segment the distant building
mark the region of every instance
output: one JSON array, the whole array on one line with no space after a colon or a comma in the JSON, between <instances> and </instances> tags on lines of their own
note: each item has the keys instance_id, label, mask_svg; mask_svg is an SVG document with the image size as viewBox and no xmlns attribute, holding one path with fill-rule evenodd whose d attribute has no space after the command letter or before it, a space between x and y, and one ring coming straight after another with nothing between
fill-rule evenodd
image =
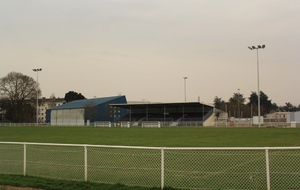
<instances>
[{"instance_id":1,"label":"distant building","mask_svg":"<svg viewBox=\"0 0 300 190\"><path fill-rule=\"evenodd\" d=\"M46 111L51 108L58 106L59 106L65 103L65 102L64 98L57 98L53 97L47 98L43 97L42 99L39 99L39 103L38 114L39 117L38 118L39 123L45 123L46 121Z\"/></svg>"},{"instance_id":2,"label":"distant building","mask_svg":"<svg viewBox=\"0 0 300 190\"><path fill-rule=\"evenodd\" d=\"M278 121L276 120L284 121L285 123L287 116L288 113L289 115L289 112L273 112L275 113L270 113L265 115L265 119L274 120Z\"/></svg>"},{"instance_id":3,"label":"distant building","mask_svg":"<svg viewBox=\"0 0 300 190\"><path fill-rule=\"evenodd\" d=\"M89 122L100 121L109 121L114 122L125 115L127 112L127 110L122 108L118 108L110 106L110 104L126 104L127 102L125 96L115 96L113 97L107 97L90 99L78 100L74 101L51 108L47 110L46 118L46 122L52 125L84 125Z\"/></svg>"}]
</instances>

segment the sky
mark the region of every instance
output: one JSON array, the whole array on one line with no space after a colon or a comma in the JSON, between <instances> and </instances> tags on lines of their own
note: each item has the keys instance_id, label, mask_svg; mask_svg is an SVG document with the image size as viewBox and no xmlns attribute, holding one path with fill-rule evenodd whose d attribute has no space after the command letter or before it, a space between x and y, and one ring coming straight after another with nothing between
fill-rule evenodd
<instances>
[{"instance_id":1,"label":"sky","mask_svg":"<svg viewBox=\"0 0 300 190\"><path fill-rule=\"evenodd\" d=\"M299 106L300 56L300 0L253 0L249 1L233 0L47 0L0 0L0 78L5 77L10 71L19 72L32 77L39 82L43 97L49 97L53 94L57 97L63 98L67 92L74 91L82 94L87 98L125 95L128 101L170 102L199 101L211 104L216 96L226 101L239 91L247 100L252 91L258 92L257 52L247 47L266 44L266 48L258 50L259 70L259 87L273 102L282 107L287 102ZM43 68L38 74L31 70L36 68Z\"/></svg>"}]
</instances>

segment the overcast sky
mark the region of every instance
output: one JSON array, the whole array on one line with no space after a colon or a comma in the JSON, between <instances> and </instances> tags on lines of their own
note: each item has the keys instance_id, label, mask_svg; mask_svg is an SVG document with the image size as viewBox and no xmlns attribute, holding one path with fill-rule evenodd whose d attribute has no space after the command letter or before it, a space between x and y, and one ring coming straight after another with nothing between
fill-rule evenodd
<instances>
[{"instance_id":1,"label":"overcast sky","mask_svg":"<svg viewBox=\"0 0 300 190\"><path fill-rule=\"evenodd\" d=\"M38 78L44 98L53 94L57 97L63 97L69 91L75 91L83 94L86 98L114 96L121 94L126 96L128 101L175 102L183 102L185 98L183 77L187 77L186 82L186 101L200 101L212 103L216 95L226 101L239 89L246 99L253 91L257 92L257 54L246 47L254 45L265 44L266 48L259 51L260 88L275 104L284 105L286 101L299 106L300 86L300 0L132 0L0 0L0 59L1 65L0 78L12 71L20 72L36 79L37 75L31 69L42 68Z\"/></svg>"}]
</instances>

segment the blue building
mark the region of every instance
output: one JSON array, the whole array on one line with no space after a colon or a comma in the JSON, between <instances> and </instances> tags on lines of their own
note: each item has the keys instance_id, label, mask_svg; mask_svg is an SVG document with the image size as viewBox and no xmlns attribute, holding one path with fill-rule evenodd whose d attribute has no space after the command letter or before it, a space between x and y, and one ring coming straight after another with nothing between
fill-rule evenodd
<instances>
[{"instance_id":1,"label":"blue building","mask_svg":"<svg viewBox=\"0 0 300 190\"><path fill-rule=\"evenodd\" d=\"M114 122L122 117L127 114L127 109L123 108L113 107L109 104L127 104L126 96L115 96L113 97L107 97L91 99L78 100L74 101L55 107L48 109L46 113L46 122L52 125L84 125L89 122L100 121L107 121Z\"/></svg>"}]
</instances>

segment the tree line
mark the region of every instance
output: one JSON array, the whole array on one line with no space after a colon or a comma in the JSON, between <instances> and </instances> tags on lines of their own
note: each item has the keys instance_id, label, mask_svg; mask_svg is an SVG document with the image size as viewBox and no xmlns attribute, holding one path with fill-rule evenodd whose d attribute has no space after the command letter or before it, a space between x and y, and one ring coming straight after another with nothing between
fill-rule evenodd
<instances>
[{"instance_id":1,"label":"tree line","mask_svg":"<svg viewBox=\"0 0 300 190\"><path fill-rule=\"evenodd\" d=\"M36 103L38 98L38 105L42 104L43 99L41 99L41 90L39 84L33 78L17 72L9 72L7 76L0 78L0 121L5 122L27 123L36 122L36 111L37 105ZM81 99L86 99L82 94L73 91L69 91L69 92L65 94L65 102L68 102ZM53 96L52 99L56 99ZM55 104L52 105L55 106Z\"/></svg>"},{"instance_id":2,"label":"tree line","mask_svg":"<svg viewBox=\"0 0 300 190\"><path fill-rule=\"evenodd\" d=\"M38 98L38 104L41 105L43 99L41 99L41 90L39 84L33 78L17 72L10 72L4 77L0 78L0 122L29 122L35 122L36 118L36 103ZM249 97L247 102L243 94L238 93L234 93L232 97L227 102L216 96L214 100L214 106L219 109L228 112L229 116L238 117L249 117L257 115L257 108L258 96L256 92L252 92ZM261 114L262 115L272 112L279 111L289 112L300 111L300 105L295 106L288 102L287 102L285 106L277 106L277 104L272 102L266 94L262 91L260 92ZM82 94L72 91L70 91L65 94L65 102L69 102L74 100L87 99ZM92 110L90 115L95 115L96 111ZM93 107L93 105L87 105L87 107ZM55 99L54 95L52 98Z\"/></svg>"},{"instance_id":3,"label":"tree line","mask_svg":"<svg viewBox=\"0 0 300 190\"><path fill-rule=\"evenodd\" d=\"M246 99L243 94L239 93L234 93L232 97L231 96L227 102L223 100L217 96L214 99L214 106L218 109L225 111L229 114L229 117L244 118L250 118L258 115L258 96L257 92L252 91L249 97ZM262 91L260 91L260 104L261 116L262 116L269 113L278 112L291 112L300 111L300 104L297 106L292 105L290 102L286 102L284 106L279 106L275 103L272 103L272 100L270 100L267 94L266 94Z\"/></svg>"}]
</instances>

